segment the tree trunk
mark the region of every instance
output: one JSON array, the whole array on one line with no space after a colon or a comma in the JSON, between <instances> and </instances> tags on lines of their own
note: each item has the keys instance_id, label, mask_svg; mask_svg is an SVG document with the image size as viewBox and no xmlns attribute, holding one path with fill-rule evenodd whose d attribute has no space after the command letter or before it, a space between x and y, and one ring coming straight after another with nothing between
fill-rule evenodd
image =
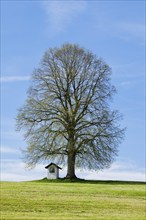
<instances>
[{"instance_id":1,"label":"tree trunk","mask_svg":"<svg viewBox=\"0 0 146 220\"><path fill-rule=\"evenodd\" d=\"M69 179L76 179L77 178L75 174L75 156L76 156L74 152L69 152L68 154L67 169L67 174L66 178Z\"/></svg>"}]
</instances>

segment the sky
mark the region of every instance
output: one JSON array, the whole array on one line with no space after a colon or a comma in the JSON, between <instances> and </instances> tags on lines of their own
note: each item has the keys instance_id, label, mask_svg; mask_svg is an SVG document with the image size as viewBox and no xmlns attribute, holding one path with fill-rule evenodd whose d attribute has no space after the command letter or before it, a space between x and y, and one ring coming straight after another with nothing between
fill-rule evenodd
<instances>
[{"instance_id":1,"label":"sky","mask_svg":"<svg viewBox=\"0 0 146 220\"><path fill-rule=\"evenodd\" d=\"M113 99L112 108L119 110L123 117L120 127L126 127L125 139L119 147L119 153L110 168L102 171L98 171L79 169L76 172L78 177L87 179L108 180L121 180L146 181L145 170L145 86L145 18L146 14L145 9L145 1L141 0L120 0L72 1L62 1L16 0L1 0L1 99L1 180L6 181L21 181L44 178L46 174L45 166L51 161L45 161L31 170L27 169L22 159L23 155L21 149L25 149L28 146L24 139L22 132L16 132L16 124L15 119L18 113L18 109L24 104L27 97L27 91L31 83L31 78L34 68L38 67L44 53L49 47L59 47L65 43L70 43L77 44L86 49L90 50L99 57L103 58L108 65L112 68L112 84L116 87L117 92ZM66 173L66 167L59 173L62 178Z\"/></svg>"}]
</instances>

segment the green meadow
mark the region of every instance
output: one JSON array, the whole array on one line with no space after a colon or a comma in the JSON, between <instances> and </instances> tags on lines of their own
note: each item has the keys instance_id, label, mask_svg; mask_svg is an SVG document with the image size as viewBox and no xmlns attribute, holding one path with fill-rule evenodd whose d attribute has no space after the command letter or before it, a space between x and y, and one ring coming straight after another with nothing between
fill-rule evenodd
<instances>
[{"instance_id":1,"label":"green meadow","mask_svg":"<svg viewBox=\"0 0 146 220\"><path fill-rule=\"evenodd\" d=\"M11 220L15 219L24 220L73 220L145 220L146 218L146 183L107 181L85 181L73 182L60 180L48 181L45 179L40 181L20 182L1 182L1 220Z\"/></svg>"}]
</instances>

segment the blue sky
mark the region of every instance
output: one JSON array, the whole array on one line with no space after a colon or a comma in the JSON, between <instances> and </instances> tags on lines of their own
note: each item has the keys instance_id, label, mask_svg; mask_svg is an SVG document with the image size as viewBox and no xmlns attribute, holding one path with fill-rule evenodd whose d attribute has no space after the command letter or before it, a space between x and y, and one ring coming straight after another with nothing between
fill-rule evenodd
<instances>
[{"instance_id":1,"label":"blue sky","mask_svg":"<svg viewBox=\"0 0 146 220\"><path fill-rule=\"evenodd\" d=\"M15 119L18 112L17 111L24 103L27 96L27 91L31 83L30 78L34 68L38 66L41 59L44 53L48 48L53 47L60 46L64 43L76 43L85 48L90 50L106 61L112 69L112 82L116 87L118 92L114 97L112 107L119 110L123 115L122 127L127 127L125 139L119 148L119 155L109 169L99 172L83 170L77 170L77 175L84 178L93 179L139 180L142 181L145 179L145 1L141 0L120 0L75 1L41 1L1 0L1 176L2 180L8 180L17 181L43 178L46 174L44 167L46 163L37 165L35 169L29 171L25 169L25 165L22 160L22 155L19 149L26 147L26 143L23 138L23 134L15 132ZM65 175L66 169L65 167L61 173L61 177Z\"/></svg>"}]
</instances>

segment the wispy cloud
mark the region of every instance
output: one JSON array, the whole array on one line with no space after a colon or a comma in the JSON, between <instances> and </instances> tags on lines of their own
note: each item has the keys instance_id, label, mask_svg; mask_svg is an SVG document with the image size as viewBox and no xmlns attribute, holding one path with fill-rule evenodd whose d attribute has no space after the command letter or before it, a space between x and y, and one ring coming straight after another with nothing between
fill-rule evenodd
<instances>
[{"instance_id":1,"label":"wispy cloud","mask_svg":"<svg viewBox=\"0 0 146 220\"><path fill-rule=\"evenodd\" d=\"M104 180L110 180L127 181L146 181L146 179L144 171L127 171L129 170L125 171L113 171L109 170L109 171L100 172L98 173L94 172L90 172L85 175L86 179Z\"/></svg>"},{"instance_id":2,"label":"wispy cloud","mask_svg":"<svg viewBox=\"0 0 146 220\"><path fill-rule=\"evenodd\" d=\"M23 139L23 133L19 132L19 133L14 130L3 130L1 133L1 139L3 140L12 141L16 140L14 141L18 140L16 141L22 141Z\"/></svg>"},{"instance_id":3,"label":"wispy cloud","mask_svg":"<svg viewBox=\"0 0 146 220\"><path fill-rule=\"evenodd\" d=\"M123 17L123 20L115 20L110 17L108 17L108 19L104 16L100 15L100 18L98 14L97 17L95 19L97 22L95 26L96 29L101 30L99 31L103 34L104 33L109 35L107 36L111 36L117 38L121 40L130 42L135 41L140 44L145 44L145 24L143 23L133 22L126 20L125 21Z\"/></svg>"},{"instance_id":4,"label":"wispy cloud","mask_svg":"<svg viewBox=\"0 0 146 220\"><path fill-rule=\"evenodd\" d=\"M121 39L126 41L130 41L137 40L139 44L144 44L145 40L145 26L144 24L128 22L122 22L118 21L120 22L115 22L111 25L109 27L111 30L114 36L115 36Z\"/></svg>"},{"instance_id":5,"label":"wispy cloud","mask_svg":"<svg viewBox=\"0 0 146 220\"><path fill-rule=\"evenodd\" d=\"M79 170L78 168L76 171L76 175L81 178L96 180L117 180L138 181L146 181L146 178L144 169L139 169L133 161L125 161L121 162L115 162L111 167L111 168L100 171ZM45 165L41 164L38 164L34 169L30 170L26 170L25 168L25 164L19 160L2 160L1 163L2 164L1 175L3 181L24 181L44 178L46 175L46 171L44 168ZM63 170L60 171L60 177L64 177L66 174L66 167L63 167Z\"/></svg>"},{"instance_id":6,"label":"wispy cloud","mask_svg":"<svg viewBox=\"0 0 146 220\"><path fill-rule=\"evenodd\" d=\"M114 180L131 181L146 181L146 179L145 170L143 169L138 168L136 164L132 161L126 160L124 161L114 162L112 165L109 169L105 169L102 171L92 171L81 170L83 171L77 170L76 174L78 174L76 175L82 178L94 180Z\"/></svg>"},{"instance_id":7,"label":"wispy cloud","mask_svg":"<svg viewBox=\"0 0 146 220\"><path fill-rule=\"evenodd\" d=\"M20 153L18 149L16 149L16 147L2 146L0 148L1 153L4 154L19 154Z\"/></svg>"},{"instance_id":8,"label":"wispy cloud","mask_svg":"<svg viewBox=\"0 0 146 220\"><path fill-rule=\"evenodd\" d=\"M129 37L135 36L133 37L137 38L143 38L144 41L145 31L145 25L143 24L138 23L126 22L120 22L116 25L120 28L118 29L122 31L120 32L126 32Z\"/></svg>"},{"instance_id":9,"label":"wispy cloud","mask_svg":"<svg viewBox=\"0 0 146 220\"><path fill-rule=\"evenodd\" d=\"M86 2L84 1L45 1L41 4L43 4L43 8L44 8L47 14L47 20L49 24L50 29L51 27L52 34L56 33L61 32L65 29L67 25L71 23L72 21L76 16L84 11L86 7Z\"/></svg>"},{"instance_id":10,"label":"wispy cloud","mask_svg":"<svg viewBox=\"0 0 146 220\"><path fill-rule=\"evenodd\" d=\"M26 81L30 80L30 76L5 76L0 78L1 83L12 82L22 81Z\"/></svg>"},{"instance_id":11,"label":"wispy cloud","mask_svg":"<svg viewBox=\"0 0 146 220\"><path fill-rule=\"evenodd\" d=\"M11 117L1 117L1 144L8 147L10 145L7 143L12 143L14 146L14 144L19 142L19 144L22 144L24 140L24 133L22 131L18 132L16 130L16 118L15 120L16 115ZM11 149L11 146L10 147Z\"/></svg>"},{"instance_id":12,"label":"wispy cloud","mask_svg":"<svg viewBox=\"0 0 146 220\"><path fill-rule=\"evenodd\" d=\"M0 80L2 83L5 82L11 82L22 81L26 81L30 80L30 76L3 76L5 77L1 77Z\"/></svg>"},{"instance_id":13,"label":"wispy cloud","mask_svg":"<svg viewBox=\"0 0 146 220\"><path fill-rule=\"evenodd\" d=\"M46 169L45 171L44 165L40 164L38 165L32 170L25 169L25 164L21 161L16 159L14 160L2 160L1 163L1 180L4 181L25 181L29 180L40 179L44 178L46 174Z\"/></svg>"}]
</instances>

